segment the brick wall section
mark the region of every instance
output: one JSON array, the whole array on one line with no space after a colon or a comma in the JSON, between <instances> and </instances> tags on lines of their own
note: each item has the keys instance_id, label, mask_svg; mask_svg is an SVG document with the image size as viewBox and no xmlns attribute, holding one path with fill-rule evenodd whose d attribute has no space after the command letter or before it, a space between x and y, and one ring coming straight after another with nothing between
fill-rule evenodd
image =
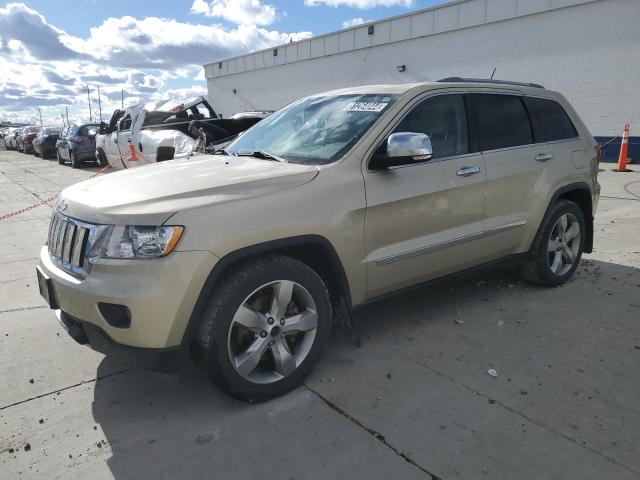
<instances>
[{"instance_id":1,"label":"brick wall section","mask_svg":"<svg viewBox=\"0 0 640 480\"><path fill-rule=\"evenodd\" d=\"M209 96L215 109L226 116L239 111L255 109L276 109L300 97L330 89L356 85L436 80L448 76L489 77L496 66L495 78L539 83L565 94L595 135L612 136L620 132L625 122L631 123L631 135L640 133L640 44L637 33L640 26L640 0L469 0L371 23L375 29L373 37L367 34L368 24L279 47L276 57L271 49L205 65ZM406 65L406 72L397 72L397 65Z\"/></svg>"}]
</instances>

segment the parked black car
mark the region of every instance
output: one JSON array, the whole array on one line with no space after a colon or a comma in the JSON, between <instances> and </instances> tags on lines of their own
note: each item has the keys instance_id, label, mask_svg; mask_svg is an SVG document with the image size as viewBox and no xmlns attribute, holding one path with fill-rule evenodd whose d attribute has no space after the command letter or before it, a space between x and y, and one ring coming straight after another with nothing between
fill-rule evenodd
<instances>
[{"instance_id":1,"label":"parked black car","mask_svg":"<svg viewBox=\"0 0 640 480\"><path fill-rule=\"evenodd\" d=\"M29 126L23 128L18 135L16 139L17 149L19 152L26 153L33 153L33 142L35 138L38 134L42 127L33 126Z\"/></svg>"},{"instance_id":2,"label":"parked black car","mask_svg":"<svg viewBox=\"0 0 640 480\"><path fill-rule=\"evenodd\" d=\"M62 130L56 143L56 153L59 164L65 164L68 160L73 168L77 168L86 161L96 161L96 152L95 137L100 128L100 124L83 124L79 125L73 124L69 124Z\"/></svg>"},{"instance_id":3,"label":"parked black car","mask_svg":"<svg viewBox=\"0 0 640 480\"><path fill-rule=\"evenodd\" d=\"M53 127L43 127L33 141L34 155L44 158L49 155L53 155L56 151L56 143L61 132L61 128Z\"/></svg>"}]
</instances>

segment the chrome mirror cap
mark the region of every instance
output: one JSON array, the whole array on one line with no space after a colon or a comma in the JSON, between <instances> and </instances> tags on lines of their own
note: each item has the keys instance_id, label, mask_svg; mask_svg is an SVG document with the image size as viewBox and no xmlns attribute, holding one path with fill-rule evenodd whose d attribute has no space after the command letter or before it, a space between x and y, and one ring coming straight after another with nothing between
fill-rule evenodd
<instances>
[{"instance_id":1,"label":"chrome mirror cap","mask_svg":"<svg viewBox=\"0 0 640 480\"><path fill-rule=\"evenodd\" d=\"M426 161L432 158L433 154L430 138L427 134L410 132L398 132L390 135L387 140L387 156L390 158L405 158L409 157L416 161Z\"/></svg>"}]
</instances>

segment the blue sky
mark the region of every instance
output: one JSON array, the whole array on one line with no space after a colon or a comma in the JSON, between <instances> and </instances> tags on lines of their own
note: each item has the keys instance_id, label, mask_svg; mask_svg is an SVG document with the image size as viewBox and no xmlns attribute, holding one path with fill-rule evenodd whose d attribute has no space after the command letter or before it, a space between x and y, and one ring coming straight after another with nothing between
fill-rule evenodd
<instances>
[{"instance_id":1,"label":"blue sky","mask_svg":"<svg viewBox=\"0 0 640 480\"><path fill-rule=\"evenodd\" d=\"M181 21L193 23L202 23L203 18L190 12L193 0L162 1L158 0L111 0L107 2L103 0L31 0L24 3L43 14L52 23L75 35L87 35L90 27L100 23L110 17L132 16L138 18L153 16L165 18L174 18ZM278 12L286 12L286 15L281 15L271 26L281 31L310 31L317 35L342 28L342 22L357 17L367 20L374 20L444 3L446 0L416 0L409 6L404 6L401 1L396 5L367 8L362 9L343 5L336 8L327 6L307 7L302 0L278 1L262 2L276 6ZM216 22L225 24L229 22L211 19ZM12 2L0 1L0 6Z\"/></svg>"},{"instance_id":2,"label":"blue sky","mask_svg":"<svg viewBox=\"0 0 640 480\"><path fill-rule=\"evenodd\" d=\"M26 0L22 2L0 1L0 120L33 121L40 107L48 123L55 123L66 106L79 121L89 116L85 88L88 83L94 91L100 84L103 111L109 112L118 106L121 88L127 92L127 104L170 97L183 97L207 93L201 64L286 42L290 38L297 39L341 29L346 23L374 20L444 3L446 0L300 0L296 1L258 0ZM92 98L93 110L97 109L97 98Z\"/></svg>"}]
</instances>

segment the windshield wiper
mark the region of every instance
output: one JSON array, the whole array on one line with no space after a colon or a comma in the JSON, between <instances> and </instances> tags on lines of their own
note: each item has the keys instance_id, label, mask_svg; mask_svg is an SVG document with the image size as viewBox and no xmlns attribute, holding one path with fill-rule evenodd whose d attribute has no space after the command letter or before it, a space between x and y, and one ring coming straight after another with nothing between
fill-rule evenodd
<instances>
[{"instance_id":1,"label":"windshield wiper","mask_svg":"<svg viewBox=\"0 0 640 480\"><path fill-rule=\"evenodd\" d=\"M283 163L288 163L286 159L277 156L264 151L255 151L251 152L241 152L234 154L237 156L249 156L261 159L277 161Z\"/></svg>"},{"instance_id":2,"label":"windshield wiper","mask_svg":"<svg viewBox=\"0 0 640 480\"><path fill-rule=\"evenodd\" d=\"M216 150L212 153L215 155L229 155L229 153L224 149L226 148L221 148Z\"/></svg>"}]
</instances>

